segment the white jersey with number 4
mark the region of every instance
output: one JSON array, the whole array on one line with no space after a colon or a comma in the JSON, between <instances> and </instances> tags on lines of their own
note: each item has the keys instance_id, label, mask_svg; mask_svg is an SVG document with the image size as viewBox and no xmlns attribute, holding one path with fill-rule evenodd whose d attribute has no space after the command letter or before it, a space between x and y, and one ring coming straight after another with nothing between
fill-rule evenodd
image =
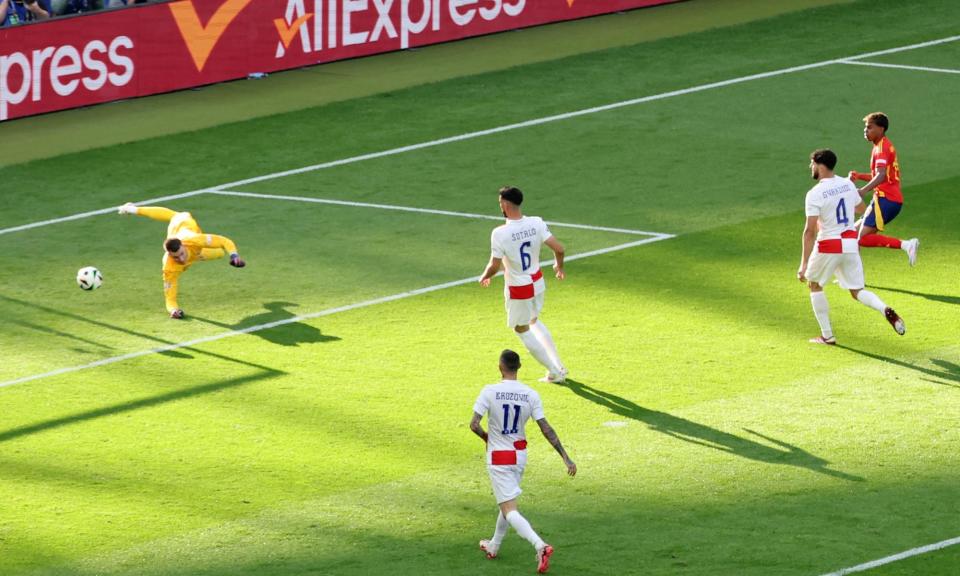
<instances>
[{"instance_id":1,"label":"white jersey with number 4","mask_svg":"<svg viewBox=\"0 0 960 576\"><path fill-rule=\"evenodd\" d=\"M506 286L525 286L533 284L537 294L542 293L545 287L540 270L539 256L543 243L552 235L544 221L540 217L526 216L516 220L508 220L505 224L494 229L491 235L491 250L492 256L503 260L505 267Z\"/></svg>"},{"instance_id":2,"label":"white jersey with number 4","mask_svg":"<svg viewBox=\"0 0 960 576\"><path fill-rule=\"evenodd\" d=\"M487 464L491 464L491 457L494 452L506 452L515 451L524 452L526 445L525 424L530 419L539 420L545 417L540 396L534 389L516 380L504 380L496 384L488 385L483 388L474 405L474 412L482 416L486 415L488 419Z\"/></svg>"},{"instance_id":3,"label":"white jersey with number 4","mask_svg":"<svg viewBox=\"0 0 960 576\"><path fill-rule=\"evenodd\" d=\"M815 216L819 218L818 248L821 253L851 253L859 251L854 223L856 219L855 208L862 200L855 185L849 179L838 176L823 178L807 193L805 203L805 213L807 217Z\"/></svg>"}]
</instances>

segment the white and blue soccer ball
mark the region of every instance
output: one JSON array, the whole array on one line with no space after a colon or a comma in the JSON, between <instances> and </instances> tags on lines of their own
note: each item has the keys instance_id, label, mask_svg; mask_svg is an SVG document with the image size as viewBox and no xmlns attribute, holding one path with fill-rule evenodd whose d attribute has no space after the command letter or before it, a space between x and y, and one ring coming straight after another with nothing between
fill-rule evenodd
<instances>
[{"instance_id":1,"label":"white and blue soccer ball","mask_svg":"<svg viewBox=\"0 0 960 576\"><path fill-rule=\"evenodd\" d=\"M96 268L91 266L87 266L79 270L76 278L77 282L81 289L88 291L94 290L98 288L102 285L103 279L101 272Z\"/></svg>"}]
</instances>

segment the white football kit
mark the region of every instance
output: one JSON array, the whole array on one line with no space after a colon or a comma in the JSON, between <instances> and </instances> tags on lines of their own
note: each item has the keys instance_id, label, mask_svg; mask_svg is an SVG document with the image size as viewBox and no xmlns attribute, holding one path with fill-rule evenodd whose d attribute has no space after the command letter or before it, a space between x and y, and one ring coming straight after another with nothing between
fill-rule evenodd
<instances>
[{"instance_id":1,"label":"white football kit","mask_svg":"<svg viewBox=\"0 0 960 576\"><path fill-rule=\"evenodd\" d=\"M805 203L805 213L807 217L816 216L820 219L816 245L809 259L806 272L807 279L824 287L835 273L843 289L856 290L864 288L864 276L862 263L859 252L858 235L854 225L855 218L855 207L863 202L856 187L849 179L838 176L822 179L807 193Z\"/></svg>"},{"instance_id":2,"label":"white football kit","mask_svg":"<svg viewBox=\"0 0 960 576\"><path fill-rule=\"evenodd\" d=\"M504 224L494 229L491 235L491 253L493 257L501 259L504 263L505 285L504 295L508 326L512 328L521 325L529 325L539 314L542 309L544 300L545 284L540 268L539 257L542 245L552 235L543 220L538 217L526 216L516 220L509 220Z\"/></svg>"},{"instance_id":3,"label":"white football kit","mask_svg":"<svg viewBox=\"0 0 960 576\"><path fill-rule=\"evenodd\" d=\"M540 396L535 390L517 380L504 380L496 384L489 385L483 388L474 405L474 412L481 416L487 415L488 433L486 461L494 493L498 504L517 498L521 493L520 485L527 459L525 425L529 419L539 420L545 417Z\"/></svg>"}]
</instances>

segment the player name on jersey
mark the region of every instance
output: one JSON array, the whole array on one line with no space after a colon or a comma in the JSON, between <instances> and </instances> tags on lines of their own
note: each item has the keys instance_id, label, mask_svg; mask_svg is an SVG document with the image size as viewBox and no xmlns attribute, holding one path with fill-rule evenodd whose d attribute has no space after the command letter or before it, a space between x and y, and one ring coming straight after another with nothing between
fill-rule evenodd
<instances>
[{"instance_id":1,"label":"player name on jersey","mask_svg":"<svg viewBox=\"0 0 960 576\"><path fill-rule=\"evenodd\" d=\"M496 400L516 401L525 402L529 402L529 394L523 393L511 392L507 392L497 391L495 395Z\"/></svg>"}]
</instances>

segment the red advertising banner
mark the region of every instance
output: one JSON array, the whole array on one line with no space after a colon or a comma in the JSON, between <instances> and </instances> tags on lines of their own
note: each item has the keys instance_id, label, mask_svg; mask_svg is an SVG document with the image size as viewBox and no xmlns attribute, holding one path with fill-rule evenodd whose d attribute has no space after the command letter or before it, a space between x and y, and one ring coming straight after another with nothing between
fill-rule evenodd
<instances>
[{"instance_id":1,"label":"red advertising banner","mask_svg":"<svg viewBox=\"0 0 960 576\"><path fill-rule=\"evenodd\" d=\"M502 31L679 1L671 0L178 0L0 30L0 121L79 106L188 88L243 77L254 72L267 72L416 47Z\"/></svg>"}]
</instances>

